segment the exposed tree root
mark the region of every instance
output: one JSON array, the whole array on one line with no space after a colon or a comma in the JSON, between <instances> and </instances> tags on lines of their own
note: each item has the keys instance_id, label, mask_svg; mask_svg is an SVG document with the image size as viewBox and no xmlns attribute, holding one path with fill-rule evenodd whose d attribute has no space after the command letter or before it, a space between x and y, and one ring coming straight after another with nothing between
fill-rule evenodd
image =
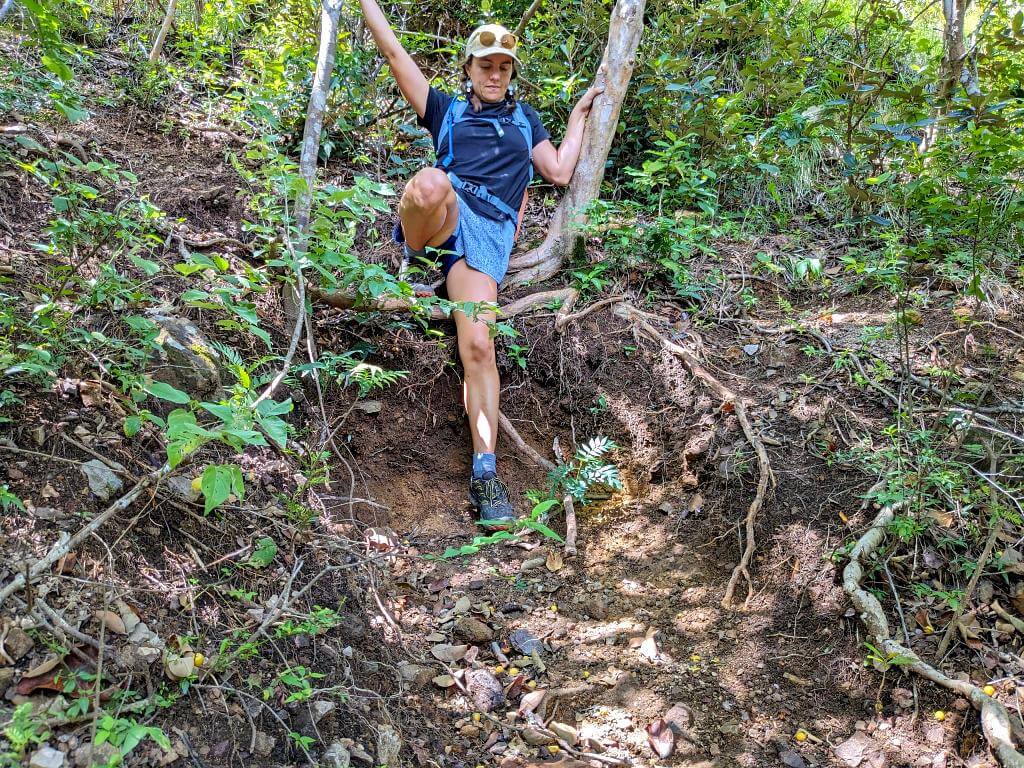
<instances>
[{"instance_id":1,"label":"exposed tree root","mask_svg":"<svg viewBox=\"0 0 1024 768\"><path fill-rule=\"evenodd\" d=\"M337 308L381 312L405 312L422 311L430 320L442 320L449 317L441 306L422 307L415 298L384 298L370 303L360 302L356 295L347 291L329 292L307 286L307 295L314 301ZM499 317L506 318L526 313L555 302L566 303L575 297L576 291L571 288L559 289L532 293L499 308Z\"/></svg>"},{"instance_id":2,"label":"exposed tree root","mask_svg":"<svg viewBox=\"0 0 1024 768\"><path fill-rule=\"evenodd\" d=\"M759 511L763 505L770 482L774 487L775 481L764 444L751 424L743 400L705 369L695 355L685 348L665 338L648 320L650 316L623 302L622 306L628 319L650 339L660 342L664 348L680 358L691 374L712 390L719 399L734 410L745 437L755 451L758 460L759 476L756 494L748 509L745 521L745 546L739 563L732 572L721 604L725 607L732 607L735 591L741 578L745 579L748 588L747 601L753 593L753 583L750 575L749 568L755 549L754 525Z\"/></svg>"},{"instance_id":3,"label":"exposed tree root","mask_svg":"<svg viewBox=\"0 0 1024 768\"><path fill-rule=\"evenodd\" d=\"M624 301L626 296L616 295L602 299L587 306L579 311L570 313L572 307L568 301L563 307L564 313L559 313L555 321L555 327L556 331L561 332L571 323L579 320L602 307ZM571 304L575 304L575 295Z\"/></svg>"},{"instance_id":4,"label":"exposed tree root","mask_svg":"<svg viewBox=\"0 0 1024 768\"><path fill-rule=\"evenodd\" d=\"M500 410L498 415L500 428L513 443L520 452L527 457L537 465L548 471L552 471L556 468L554 463L544 457L523 440L507 417Z\"/></svg>"},{"instance_id":5,"label":"exposed tree root","mask_svg":"<svg viewBox=\"0 0 1024 768\"><path fill-rule=\"evenodd\" d=\"M996 757L1004 768L1024 768L1024 756L1014 748L1011 736L1011 722L1007 711L1001 703L985 694L978 686L963 680L951 678L923 661L912 651L891 638L887 621L878 598L860 586L864 576L863 559L871 555L883 540L886 528L896 514L905 504L899 503L882 508L868 531L860 538L850 553L850 561L843 571L843 585L866 627L874 645L889 657L910 659L909 670L943 687L965 696L980 714L983 732Z\"/></svg>"}]
</instances>

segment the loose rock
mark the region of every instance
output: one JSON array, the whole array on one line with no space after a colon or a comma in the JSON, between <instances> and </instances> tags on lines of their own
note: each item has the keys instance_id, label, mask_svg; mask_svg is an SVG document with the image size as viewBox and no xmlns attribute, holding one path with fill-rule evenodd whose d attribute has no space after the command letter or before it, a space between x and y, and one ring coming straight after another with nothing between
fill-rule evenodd
<instances>
[{"instance_id":1,"label":"loose rock","mask_svg":"<svg viewBox=\"0 0 1024 768\"><path fill-rule=\"evenodd\" d=\"M460 616L456 621L454 627L455 634L459 639L469 643L479 643L488 642L492 640L494 636L494 632L488 625L472 616Z\"/></svg>"},{"instance_id":2,"label":"loose rock","mask_svg":"<svg viewBox=\"0 0 1024 768\"><path fill-rule=\"evenodd\" d=\"M96 458L82 464L81 470L85 475L92 493L104 501L110 500L123 486L122 480L108 467Z\"/></svg>"},{"instance_id":3,"label":"loose rock","mask_svg":"<svg viewBox=\"0 0 1024 768\"><path fill-rule=\"evenodd\" d=\"M328 747L323 756L323 762L326 768L349 768L351 761L351 756L348 750L339 742L334 742Z\"/></svg>"},{"instance_id":4,"label":"loose rock","mask_svg":"<svg viewBox=\"0 0 1024 768\"><path fill-rule=\"evenodd\" d=\"M376 763L380 765L393 766L399 766L399 756L402 745L401 739L397 731L392 726L384 724L377 727L377 744Z\"/></svg>"},{"instance_id":5,"label":"loose rock","mask_svg":"<svg viewBox=\"0 0 1024 768\"><path fill-rule=\"evenodd\" d=\"M34 640L23 630L20 627L14 626L10 630L4 642L4 646L8 655L16 662L26 655L34 646Z\"/></svg>"},{"instance_id":6,"label":"loose rock","mask_svg":"<svg viewBox=\"0 0 1024 768\"><path fill-rule=\"evenodd\" d=\"M29 766L31 768L62 768L65 764L65 754L49 746L43 746L31 755Z\"/></svg>"},{"instance_id":7,"label":"loose rock","mask_svg":"<svg viewBox=\"0 0 1024 768\"><path fill-rule=\"evenodd\" d=\"M505 697L501 684L493 674L485 669L473 669L466 674L466 684L477 709L483 712L490 712L504 703Z\"/></svg>"}]
</instances>

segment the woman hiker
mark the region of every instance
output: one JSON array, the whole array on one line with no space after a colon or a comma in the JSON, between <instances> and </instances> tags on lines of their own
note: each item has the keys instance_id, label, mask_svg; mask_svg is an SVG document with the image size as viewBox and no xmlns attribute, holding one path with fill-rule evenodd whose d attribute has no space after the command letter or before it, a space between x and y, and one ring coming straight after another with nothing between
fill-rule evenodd
<instances>
[{"instance_id":1,"label":"woman hiker","mask_svg":"<svg viewBox=\"0 0 1024 768\"><path fill-rule=\"evenodd\" d=\"M433 167L423 168L407 183L398 207L400 223L395 227L395 239L405 244L406 259L424 255L429 248L441 258L448 298L454 302L495 302L525 207L525 192L535 169L551 184L567 185L579 159L585 122L595 98L604 87L591 87L573 108L562 143L556 149L534 109L515 99L512 83L520 63L517 38L501 25L488 23L474 30L467 40L462 64L465 79L461 94L452 97L431 86L413 59L401 46L376 0L359 0L365 22L403 94L433 138L437 161ZM464 369L464 402L472 435L473 453L469 495L483 525L506 525L516 518L507 488L497 475L495 451L497 437L500 383L490 326L495 314L482 312L473 317L455 311L459 355Z\"/></svg>"}]
</instances>

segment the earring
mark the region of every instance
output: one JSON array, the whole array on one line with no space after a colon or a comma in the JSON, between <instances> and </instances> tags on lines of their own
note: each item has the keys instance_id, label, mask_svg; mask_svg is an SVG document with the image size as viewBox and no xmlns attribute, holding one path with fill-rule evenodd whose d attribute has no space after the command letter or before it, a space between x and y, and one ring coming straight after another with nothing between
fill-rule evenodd
<instances>
[{"instance_id":1,"label":"earring","mask_svg":"<svg viewBox=\"0 0 1024 768\"><path fill-rule=\"evenodd\" d=\"M465 82L464 89L467 95L467 96L472 94L473 89L472 82L468 77Z\"/></svg>"}]
</instances>

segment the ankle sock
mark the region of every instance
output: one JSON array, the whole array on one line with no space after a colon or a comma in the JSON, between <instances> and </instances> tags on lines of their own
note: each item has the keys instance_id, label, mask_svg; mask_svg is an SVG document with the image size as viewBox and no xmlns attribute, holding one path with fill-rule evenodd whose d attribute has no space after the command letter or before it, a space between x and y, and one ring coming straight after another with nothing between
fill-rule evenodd
<instances>
[{"instance_id":1,"label":"ankle sock","mask_svg":"<svg viewBox=\"0 0 1024 768\"><path fill-rule=\"evenodd\" d=\"M488 473L492 475L496 475L496 455L493 453L474 453L472 459L472 478L479 478Z\"/></svg>"}]
</instances>

